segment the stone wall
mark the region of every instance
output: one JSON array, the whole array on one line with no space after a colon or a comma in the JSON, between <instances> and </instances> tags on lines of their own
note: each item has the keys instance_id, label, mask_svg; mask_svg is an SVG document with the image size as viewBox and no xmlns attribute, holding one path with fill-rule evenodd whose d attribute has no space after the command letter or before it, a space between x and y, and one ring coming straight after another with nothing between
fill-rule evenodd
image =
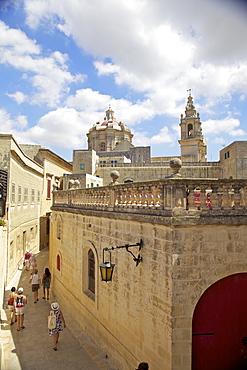
<instances>
[{"instance_id":1,"label":"stone wall","mask_svg":"<svg viewBox=\"0 0 247 370\"><path fill-rule=\"evenodd\" d=\"M221 216L219 221L208 219L204 224L199 220L190 220L192 224L188 226L186 221L181 219L178 226L174 229L173 238L173 249L172 253L173 263L173 294L172 311L173 329L172 334L173 352L173 370L187 370L191 369L192 338L192 321L195 308L200 298L207 288L219 280L230 275L247 271L247 254L246 241L247 235L246 216L236 224L234 218Z\"/></svg>"},{"instance_id":2,"label":"stone wall","mask_svg":"<svg viewBox=\"0 0 247 370\"><path fill-rule=\"evenodd\" d=\"M96 216L66 212L54 212L52 218L52 227L50 257L53 280L53 292L66 310L74 312L74 317L78 324L101 348L116 364L119 369L134 369L138 362L148 360L153 370L170 369L172 362L172 349L171 345L172 323L171 316L172 302L171 231L169 227L154 225L147 222L134 222L130 220L117 220L117 213L106 219L103 214ZM144 242L143 251L143 261L137 268L131 255L123 249L112 252L112 260L116 265L112 282L101 282L98 265L102 262L102 248L139 242L142 237ZM88 252L90 248L93 252L95 257L96 274L95 278L96 290L94 295L88 288L87 272L88 268ZM62 222L62 232L61 239L56 238L58 218ZM58 253L61 257L61 271L57 271L56 264ZM133 252L138 252L138 248L132 248Z\"/></svg>"},{"instance_id":3,"label":"stone wall","mask_svg":"<svg viewBox=\"0 0 247 370\"><path fill-rule=\"evenodd\" d=\"M196 206L196 195L191 192L186 201L182 199L187 194L182 187L183 182L187 184L187 189L194 188L194 181L166 181L146 184L145 189L152 188L153 199L146 192L148 202L144 200L139 206L135 203L137 184L127 184L125 190L121 185L116 186L122 194L119 199L126 199L121 204L117 202L118 196L109 195L109 200L116 199L115 207L102 202L103 192L96 203L90 203L87 198L79 200L79 192L70 198L68 192L58 192L53 207L50 258L53 277L53 291L66 310L73 310L79 326L94 340L116 365L121 370L134 369L138 362L147 361L152 370L191 370L192 328L193 312L200 297L207 288L220 279L232 274L247 271L247 249L245 245L247 234L247 226L246 197L239 198L239 189L244 186L244 182L216 181L201 184L201 189L208 189L210 183L212 187L211 206L204 208L205 197L201 199L201 204ZM115 265L113 281L106 283L101 281L98 265L103 262L103 249L139 242L141 238L144 243L141 253L143 260L137 268L131 256L124 248L111 251L112 261ZM88 252L91 248L95 259L95 294L88 289ZM235 204L230 192L228 202L217 189L233 186L235 190ZM155 184L161 189L162 183L167 189L161 191L164 195L164 201L155 190ZM57 268L57 256L61 261L60 272ZM102 189L93 189L91 196L94 202L93 192L98 192ZM131 194L130 198L125 198L124 194ZM137 254L138 250L134 247L132 251ZM115 187L109 191L116 192Z\"/></svg>"},{"instance_id":4,"label":"stone wall","mask_svg":"<svg viewBox=\"0 0 247 370\"><path fill-rule=\"evenodd\" d=\"M0 258L1 262L0 267L0 307L3 307L4 301L4 296L6 281L6 274L7 250L7 231L6 227L0 226Z\"/></svg>"},{"instance_id":5,"label":"stone wall","mask_svg":"<svg viewBox=\"0 0 247 370\"><path fill-rule=\"evenodd\" d=\"M220 151L220 161L223 171L223 178L228 178L247 179L247 141L237 141L232 143Z\"/></svg>"},{"instance_id":6,"label":"stone wall","mask_svg":"<svg viewBox=\"0 0 247 370\"><path fill-rule=\"evenodd\" d=\"M119 183L123 183L127 180L131 180L135 182L153 180L158 180L166 178L172 174L169 164L168 162L167 165L159 165L145 164L141 164L134 166L131 164L125 164L121 166L116 165L112 167L98 167L95 174L102 178L103 178L103 184L105 185L109 184L111 170L116 170L119 172L120 176L118 180ZM182 165L180 172L183 178L189 178L222 178L222 169L217 163L213 163L215 165L208 164L204 166L202 164L197 166L189 165Z\"/></svg>"}]
</instances>

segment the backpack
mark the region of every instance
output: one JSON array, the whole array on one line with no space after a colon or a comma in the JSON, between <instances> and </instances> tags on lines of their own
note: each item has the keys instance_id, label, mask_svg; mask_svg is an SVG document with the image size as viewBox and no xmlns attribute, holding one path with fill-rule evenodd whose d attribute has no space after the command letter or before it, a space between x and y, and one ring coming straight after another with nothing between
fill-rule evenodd
<instances>
[{"instance_id":1,"label":"backpack","mask_svg":"<svg viewBox=\"0 0 247 370\"><path fill-rule=\"evenodd\" d=\"M16 299L16 308L24 307L24 300L23 296L17 296Z\"/></svg>"}]
</instances>

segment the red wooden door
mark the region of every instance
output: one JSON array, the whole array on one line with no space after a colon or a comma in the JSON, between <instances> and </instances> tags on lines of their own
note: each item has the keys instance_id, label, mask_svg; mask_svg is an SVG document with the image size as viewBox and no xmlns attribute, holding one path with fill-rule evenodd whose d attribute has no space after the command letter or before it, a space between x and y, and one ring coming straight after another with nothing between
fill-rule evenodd
<instances>
[{"instance_id":1,"label":"red wooden door","mask_svg":"<svg viewBox=\"0 0 247 370\"><path fill-rule=\"evenodd\" d=\"M199 300L194 312L192 328L192 370L247 370L247 273L241 273L229 276L217 282L207 289Z\"/></svg>"}]
</instances>

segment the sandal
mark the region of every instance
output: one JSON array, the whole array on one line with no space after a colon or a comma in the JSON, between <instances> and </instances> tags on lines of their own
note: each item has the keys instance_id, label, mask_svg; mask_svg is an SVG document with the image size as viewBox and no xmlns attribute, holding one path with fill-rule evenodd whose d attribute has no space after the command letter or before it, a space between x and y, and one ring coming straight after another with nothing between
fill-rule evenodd
<instances>
[{"instance_id":1,"label":"sandal","mask_svg":"<svg viewBox=\"0 0 247 370\"><path fill-rule=\"evenodd\" d=\"M17 331L20 331L20 329L17 329Z\"/></svg>"},{"instance_id":2,"label":"sandal","mask_svg":"<svg viewBox=\"0 0 247 370\"><path fill-rule=\"evenodd\" d=\"M25 326L21 326L21 329L25 329Z\"/></svg>"},{"instance_id":3,"label":"sandal","mask_svg":"<svg viewBox=\"0 0 247 370\"><path fill-rule=\"evenodd\" d=\"M56 351L57 351L57 347L53 347L53 350Z\"/></svg>"}]
</instances>

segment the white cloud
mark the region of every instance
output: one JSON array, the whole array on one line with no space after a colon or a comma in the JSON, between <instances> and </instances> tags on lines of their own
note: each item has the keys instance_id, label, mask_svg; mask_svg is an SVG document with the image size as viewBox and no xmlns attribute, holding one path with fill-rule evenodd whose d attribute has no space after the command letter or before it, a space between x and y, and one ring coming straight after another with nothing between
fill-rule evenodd
<instances>
[{"instance_id":1,"label":"white cloud","mask_svg":"<svg viewBox=\"0 0 247 370\"><path fill-rule=\"evenodd\" d=\"M77 90L75 94L68 97L66 104L68 107L72 107L77 109L81 111L85 109L85 112L94 112L97 121L104 119L105 113L109 106L115 111L115 117L117 121L124 121L127 125L132 126L139 123L145 119L150 119L154 117L155 113L151 105L149 100L139 101L135 104L133 104L129 101L125 99L115 99L108 95L102 94L98 91L94 91L88 88L86 89Z\"/></svg>"},{"instance_id":2,"label":"white cloud","mask_svg":"<svg viewBox=\"0 0 247 370\"><path fill-rule=\"evenodd\" d=\"M46 146L54 146L62 148L84 148L86 144L86 134L91 126L93 121L94 116L89 114L77 112L74 108L60 108L54 111L51 111L45 115L38 121L37 125L31 128L26 132L26 136L31 140L34 140Z\"/></svg>"},{"instance_id":3,"label":"white cloud","mask_svg":"<svg viewBox=\"0 0 247 370\"><path fill-rule=\"evenodd\" d=\"M21 30L9 28L4 22L0 20L0 63L9 62L12 55L20 56L27 55L40 54L40 47L37 45L35 40L30 40Z\"/></svg>"},{"instance_id":4,"label":"white cloud","mask_svg":"<svg viewBox=\"0 0 247 370\"><path fill-rule=\"evenodd\" d=\"M169 143L170 144L174 144L172 143L177 142L177 137L176 132L174 133L170 131L168 127L164 126L157 135L152 135L154 136L148 137L148 132L143 132L131 131L135 134L134 135L133 141L135 146L143 146Z\"/></svg>"},{"instance_id":5,"label":"white cloud","mask_svg":"<svg viewBox=\"0 0 247 370\"><path fill-rule=\"evenodd\" d=\"M7 96L8 96L13 99L19 104L23 103L24 101L28 100L26 96L26 95L19 91L17 91L13 94L8 94L7 92Z\"/></svg>"},{"instance_id":6,"label":"white cloud","mask_svg":"<svg viewBox=\"0 0 247 370\"><path fill-rule=\"evenodd\" d=\"M229 2L223 6L220 1L208 2L201 0L192 0L188 3L181 0L170 2L162 0L153 1L132 0L131 5L127 5L125 0L119 0L117 4L112 0L101 2L54 0L25 0L28 23L36 28L41 20L50 21L62 31L74 38L78 45L96 58L95 66L100 76L113 74L116 83L120 85L125 84L137 91L148 91L148 96L157 97L157 92L169 88L176 90L176 96L172 95L170 99L180 100L186 90L190 86L194 86L199 94L204 94L209 96L224 96L238 90L242 91L247 89L246 79L240 77L247 73L246 64L247 50L243 45L247 36L247 28L241 11L236 7L230 6ZM103 62L106 57L111 58L112 62Z\"/></svg>"},{"instance_id":7,"label":"white cloud","mask_svg":"<svg viewBox=\"0 0 247 370\"><path fill-rule=\"evenodd\" d=\"M85 80L81 73L74 76L69 72L67 63L69 58L67 55L57 51L51 53L47 58L41 54L41 48L37 45L35 40L30 40L21 30L11 29L5 25L1 20L0 23L0 63L9 65L19 71L23 72L23 78L32 86L33 90L29 96L24 96L24 93L20 91L12 92L8 92L8 96L14 98L19 104L26 100L31 104L46 104L51 107L57 106L64 94L67 94L69 90L69 84Z\"/></svg>"},{"instance_id":8,"label":"white cloud","mask_svg":"<svg viewBox=\"0 0 247 370\"><path fill-rule=\"evenodd\" d=\"M240 123L239 119L235 119L230 117L226 117L226 118L220 120L216 120L210 119L204 122L202 122L202 127L203 133L207 135L212 134L226 133L233 132L235 128L239 127Z\"/></svg>"},{"instance_id":9,"label":"white cloud","mask_svg":"<svg viewBox=\"0 0 247 370\"><path fill-rule=\"evenodd\" d=\"M243 131L245 130L239 129L237 130L233 130L229 132L229 135L232 136L236 137L237 136L246 136L247 134L247 132Z\"/></svg>"},{"instance_id":10,"label":"white cloud","mask_svg":"<svg viewBox=\"0 0 247 370\"><path fill-rule=\"evenodd\" d=\"M20 115L18 115L12 119L10 114L4 109L0 109L0 132L6 134L11 134L15 136L25 128L28 126L28 122L26 116Z\"/></svg>"},{"instance_id":11,"label":"white cloud","mask_svg":"<svg viewBox=\"0 0 247 370\"><path fill-rule=\"evenodd\" d=\"M151 144L169 143L170 143L174 142L175 138L174 134L171 133L168 127L164 126L160 131L158 135L156 135L152 136L150 140Z\"/></svg>"}]
</instances>

